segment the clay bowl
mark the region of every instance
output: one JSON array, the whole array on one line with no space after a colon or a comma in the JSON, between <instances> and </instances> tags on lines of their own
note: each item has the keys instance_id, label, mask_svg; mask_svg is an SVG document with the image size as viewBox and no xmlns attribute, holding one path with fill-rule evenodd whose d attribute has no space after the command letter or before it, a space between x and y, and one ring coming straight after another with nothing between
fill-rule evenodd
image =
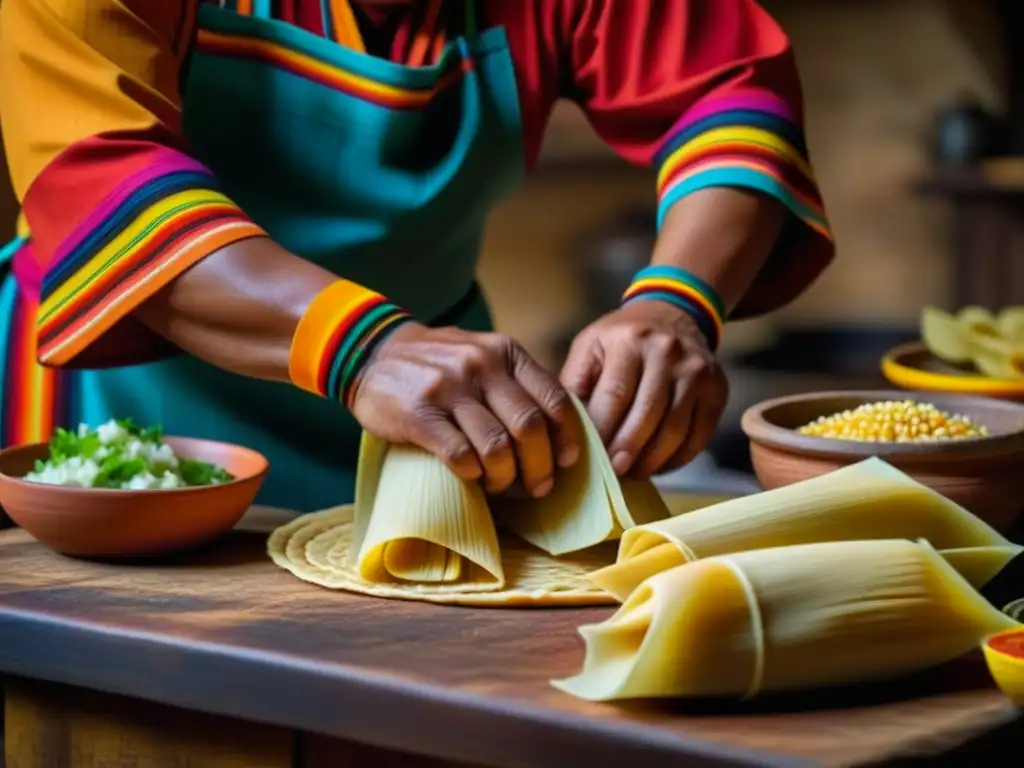
<instances>
[{"instance_id":1,"label":"clay bowl","mask_svg":"<svg viewBox=\"0 0 1024 768\"><path fill-rule=\"evenodd\" d=\"M166 441L178 455L218 464L237 479L218 485L159 490L86 489L38 484L22 480L38 459L46 459L49 446L40 443L14 447L0 452L0 504L14 522L44 544L61 553L81 557L106 558L155 556L193 547L215 539L232 528L250 507L268 471L268 461L259 453L240 446L192 438L168 437Z\"/></svg>"},{"instance_id":2,"label":"clay bowl","mask_svg":"<svg viewBox=\"0 0 1024 768\"><path fill-rule=\"evenodd\" d=\"M803 394L769 400L747 409L740 423L750 442L751 455L756 477L766 490L815 477L876 455L915 479L956 502L1001 531L1008 530L1024 510L1020 479L1024 468L1024 405L998 399L924 392L886 391L840 391ZM799 435L795 430L814 419L872 402L906 399L930 403L944 411L964 415L989 429L990 437L939 443L868 443Z\"/></svg>"}]
</instances>

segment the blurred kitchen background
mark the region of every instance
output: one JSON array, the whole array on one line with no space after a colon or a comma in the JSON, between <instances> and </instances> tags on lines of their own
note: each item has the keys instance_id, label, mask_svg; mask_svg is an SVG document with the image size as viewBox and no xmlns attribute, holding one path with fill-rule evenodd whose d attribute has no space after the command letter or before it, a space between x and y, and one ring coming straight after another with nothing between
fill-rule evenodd
<instances>
[{"instance_id":1,"label":"blurred kitchen background","mask_svg":"<svg viewBox=\"0 0 1024 768\"><path fill-rule=\"evenodd\" d=\"M732 387L731 403L702 474L712 461L723 470L745 471L749 466L746 445L739 432L739 416L746 407L766 397L825 388L885 386L877 368L882 353L896 343L917 338L917 318L924 303L953 308L973 302L994 308L1024 301L1024 5L1023 0L763 0L793 39L804 82L808 141L839 248L837 262L807 295L770 318L730 325L722 348ZM629 279L649 256L654 234L654 187L652 171L632 168L604 149L576 109L565 105L553 116L541 168L492 216L480 275L501 329L517 337L544 363L557 369L575 331L614 305ZM14 204L7 189L0 190L0 227L13 230Z\"/></svg>"}]
</instances>

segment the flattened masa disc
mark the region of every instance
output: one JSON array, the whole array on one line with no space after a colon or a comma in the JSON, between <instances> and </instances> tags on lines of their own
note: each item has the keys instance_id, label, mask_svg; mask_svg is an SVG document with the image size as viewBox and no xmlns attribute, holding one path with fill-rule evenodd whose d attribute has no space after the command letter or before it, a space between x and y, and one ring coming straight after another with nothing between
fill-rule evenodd
<instances>
[{"instance_id":1,"label":"flattened masa disc","mask_svg":"<svg viewBox=\"0 0 1024 768\"><path fill-rule=\"evenodd\" d=\"M361 579L349 554L353 531L353 506L343 506L302 516L274 531L268 539L267 551L273 561L300 579L327 588L385 598L482 607L535 607L615 605L614 598L591 584L587 577L591 572L615 562L618 542L607 542L587 550L556 558L513 536L503 535L501 539L502 565L506 580L504 586L487 591L471 592L446 590L443 584L418 584L403 582L371 583Z\"/></svg>"}]
</instances>

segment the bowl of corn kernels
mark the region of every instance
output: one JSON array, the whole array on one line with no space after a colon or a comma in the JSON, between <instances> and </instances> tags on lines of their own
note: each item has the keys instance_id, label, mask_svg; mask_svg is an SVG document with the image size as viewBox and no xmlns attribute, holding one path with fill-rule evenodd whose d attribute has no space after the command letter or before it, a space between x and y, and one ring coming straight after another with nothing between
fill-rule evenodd
<instances>
[{"instance_id":1,"label":"bowl of corn kernels","mask_svg":"<svg viewBox=\"0 0 1024 768\"><path fill-rule=\"evenodd\" d=\"M821 475L875 455L973 512L997 529L1006 531L1024 511L1020 474L1024 469L1024 404L985 397L902 391L850 391L807 393L769 400L749 408L743 415L741 425L749 440L753 466L760 484L767 490Z\"/></svg>"}]
</instances>

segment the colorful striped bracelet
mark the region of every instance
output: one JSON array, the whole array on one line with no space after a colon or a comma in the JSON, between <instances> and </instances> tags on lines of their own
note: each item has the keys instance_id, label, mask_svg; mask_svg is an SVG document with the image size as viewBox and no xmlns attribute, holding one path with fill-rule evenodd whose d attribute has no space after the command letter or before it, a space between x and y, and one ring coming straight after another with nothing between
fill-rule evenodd
<instances>
[{"instance_id":1,"label":"colorful striped bracelet","mask_svg":"<svg viewBox=\"0 0 1024 768\"><path fill-rule=\"evenodd\" d=\"M646 267L638 272L624 294L622 300L622 306L636 301L660 300L678 307L691 315L706 338L709 348L714 352L720 341L726 315L725 305L718 293L702 279L687 270L672 266L659 265Z\"/></svg>"},{"instance_id":2,"label":"colorful striped bracelet","mask_svg":"<svg viewBox=\"0 0 1024 768\"><path fill-rule=\"evenodd\" d=\"M324 288L313 300L300 321L293 337L289 361L289 375L295 385L305 390L348 405L359 373L373 351L386 336L412 318L409 314L373 291L346 280L340 280Z\"/></svg>"}]
</instances>

